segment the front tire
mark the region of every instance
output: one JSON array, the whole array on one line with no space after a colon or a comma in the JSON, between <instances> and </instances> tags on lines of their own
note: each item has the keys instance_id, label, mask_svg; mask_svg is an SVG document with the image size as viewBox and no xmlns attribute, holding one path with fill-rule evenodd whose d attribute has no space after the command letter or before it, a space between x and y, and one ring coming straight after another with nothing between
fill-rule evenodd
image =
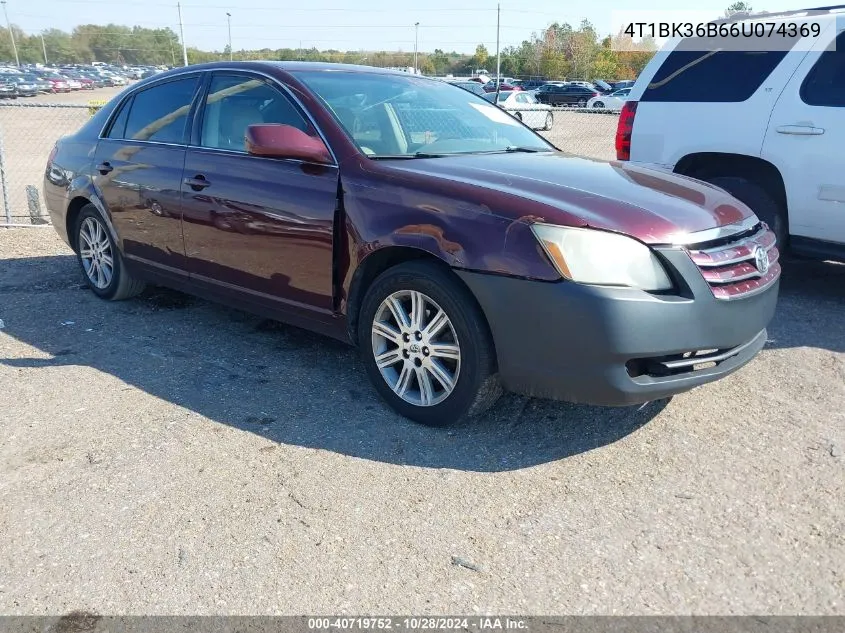
<instances>
[{"instance_id":1,"label":"front tire","mask_svg":"<svg viewBox=\"0 0 845 633\"><path fill-rule=\"evenodd\" d=\"M496 368L494 347L485 319L473 297L450 272L431 262L413 261L388 269L372 283L363 301L358 322L358 342L368 376L383 399L398 413L416 422L431 426L445 426L482 413L494 403L501 393Z\"/></svg>"},{"instance_id":2,"label":"front tire","mask_svg":"<svg viewBox=\"0 0 845 633\"><path fill-rule=\"evenodd\" d=\"M605 108L605 104L601 101L597 101L593 103L593 108L599 109L603 109Z\"/></svg>"},{"instance_id":3,"label":"front tire","mask_svg":"<svg viewBox=\"0 0 845 633\"><path fill-rule=\"evenodd\" d=\"M88 286L99 297L109 300L121 300L133 297L143 291L145 284L132 278L125 268L123 260L101 215L94 205L88 204L80 211L75 230L77 259Z\"/></svg>"},{"instance_id":4,"label":"front tire","mask_svg":"<svg viewBox=\"0 0 845 633\"><path fill-rule=\"evenodd\" d=\"M545 122L543 129L544 131L548 131L552 129L554 121L553 113L549 112L546 117Z\"/></svg>"}]
</instances>

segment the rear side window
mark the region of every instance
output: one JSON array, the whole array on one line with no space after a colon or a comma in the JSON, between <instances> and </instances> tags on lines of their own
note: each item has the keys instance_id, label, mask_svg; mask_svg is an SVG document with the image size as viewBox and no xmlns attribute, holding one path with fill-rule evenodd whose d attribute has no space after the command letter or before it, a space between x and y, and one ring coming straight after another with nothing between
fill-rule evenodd
<instances>
[{"instance_id":1,"label":"rear side window","mask_svg":"<svg viewBox=\"0 0 845 633\"><path fill-rule=\"evenodd\" d=\"M160 84L135 94L128 116L124 138L133 140L152 141L172 143L184 143L186 125L192 101L198 82L198 77L192 77Z\"/></svg>"},{"instance_id":2,"label":"rear side window","mask_svg":"<svg viewBox=\"0 0 845 633\"><path fill-rule=\"evenodd\" d=\"M845 31L837 37L833 50L825 50L808 74L802 85L800 93L801 98L806 104L814 106L845 107Z\"/></svg>"},{"instance_id":3,"label":"rear side window","mask_svg":"<svg viewBox=\"0 0 845 633\"><path fill-rule=\"evenodd\" d=\"M641 102L742 102L751 97L783 59L788 51L783 50L771 51L706 50L706 45L696 38L682 40L679 45L666 59L644 91Z\"/></svg>"},{"instance_id":4,"label":"rear side window","mask_svg":"<svg viewBox=\"0 0 845 633\"><path fill-rule=\"evenodd\" d=\"M120 109L117 115L114 119L108 132L106 135L107 138L116 139L123 139L125 136L126 125L132 102L132 97L129 97L120 107Z\"/></svg>"}]
</instances>

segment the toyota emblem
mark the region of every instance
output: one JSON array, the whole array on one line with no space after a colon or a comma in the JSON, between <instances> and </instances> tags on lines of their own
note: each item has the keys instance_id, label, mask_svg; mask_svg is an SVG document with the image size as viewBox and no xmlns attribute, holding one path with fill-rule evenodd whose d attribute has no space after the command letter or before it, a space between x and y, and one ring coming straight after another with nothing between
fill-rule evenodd
<instances>
[{"instance_id":1,"label":"toyota emblem","mask_svg":"<svg viewBox=\"0 0 845 633\"><path fill-rule=\"evenodd\" d=\"M760 274L764 275L768 272L770 265L769 257L767 250L759 246L756 246L753 254L756 267Z\"/></svg>"}]
</instances>

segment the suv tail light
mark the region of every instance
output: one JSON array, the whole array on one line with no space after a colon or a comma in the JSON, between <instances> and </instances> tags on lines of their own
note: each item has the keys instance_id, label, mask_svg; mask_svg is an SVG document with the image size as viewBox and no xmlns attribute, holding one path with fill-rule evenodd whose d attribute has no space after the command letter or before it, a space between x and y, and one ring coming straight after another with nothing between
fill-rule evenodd
<instances>
[{"instance_id":1,"label":"suv tail light","mask_svg":"<svg viewBox=\"0 0 845 633\"><path fill-rule=\"evenodd\" d=\"M615 144L617 160L630 160L631 140L634 121L638 103L637 101L626 101L623 105L618 123Z\"/></svg>"}]
</instances>

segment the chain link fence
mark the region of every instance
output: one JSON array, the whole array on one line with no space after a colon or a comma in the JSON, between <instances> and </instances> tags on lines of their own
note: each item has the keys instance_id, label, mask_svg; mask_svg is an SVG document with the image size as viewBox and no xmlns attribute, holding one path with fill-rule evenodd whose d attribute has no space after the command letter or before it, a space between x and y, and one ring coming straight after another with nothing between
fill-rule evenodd
<instances>
[{"instance_id":1,"label":"chain link fence","mask_svg":"<svg viewBox=\"0 0 845 633\"><path fill-rule=\"evenodd\" d=\"M62 136L73 133L88 119L99 104L23 103L19 102L0 102L0 206L0 226L38 226L50 224L41 190L45 167L55 141ZM614 139L619 112L578 108L528 108L518 111L507 110L509 114L522 119L525 124L536 129L560 150L574 155L603 160L615 159ZM415 132L424 136L429 130L421 129Z\"/></svg>"},{"instance_id":2,"label":"chain link fence","mask_svg":"<svg viewBox=\"0 0 845 633\"><path fill-rule=\"evenodd\" d=\"M49 220L41 191L44 173L48 158L56 140L77 130L90 117L90 110L88 105L34 103L0 102L0 187L2 191L0 215L0 226L36 226L49 224Z\"/></svg>"}]
</instances>

